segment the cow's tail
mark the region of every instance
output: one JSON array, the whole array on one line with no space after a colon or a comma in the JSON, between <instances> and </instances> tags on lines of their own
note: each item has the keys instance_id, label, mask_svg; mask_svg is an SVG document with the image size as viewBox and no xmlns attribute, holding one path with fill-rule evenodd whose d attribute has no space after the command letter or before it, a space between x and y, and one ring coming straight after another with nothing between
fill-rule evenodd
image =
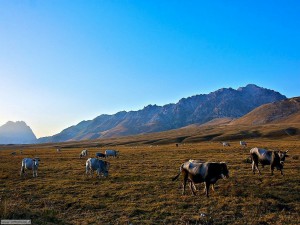
<instances>
[{"instance_id":1,"label":"cow's tail","mask_svg":"<svg viewBox=\"0 0 300 225\"><path fill-rule=\"evenodd\" d=\"M177 178L178 180L178 178L180 175L182 171L183 165L184 164L182 164L179 169L179 173L174 177L173 176L172 181L175 181Z\"/></svg>"}]
</instances>

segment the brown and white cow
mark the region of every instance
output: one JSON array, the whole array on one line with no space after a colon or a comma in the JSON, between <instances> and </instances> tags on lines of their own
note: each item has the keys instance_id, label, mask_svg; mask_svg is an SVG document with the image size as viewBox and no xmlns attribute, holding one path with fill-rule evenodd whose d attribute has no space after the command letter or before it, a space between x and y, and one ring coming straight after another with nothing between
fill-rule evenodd
<instances>
[{"instance_id":1,"label":"brown and white cow","mask_svg":"<svg viewBox=\"0 0 300 225\"><path fill-rule=\"evenodd\" d=\"M195 195L192 184L195 183L196 184L204 182L205 186L206 196L209 197L209 187L211 184L215 184L219 179L224 178L228 178L229 176L229 172L227 168L227 166L225 162L212 162L200 163L188 161L184 163L180 166L180 168L179 173L173 178L172 179L173 181L177 179L182 173L183 177L183 190L182 194L185 194L185 190L187 181L191 181L190 186L193 195Z\"/></svg>"},{"instance_id":2,"label":"brown and white cow","mask_svg":"<svg viewBox=\"0 0 300 225\"><path fill-rule=\"evenodd\" d=\"M260 163L263 167L266 165L270 165L271 175L273 175L274 168L275 168L280 171L283 176L283 166L285 159L285 158L289 156L287 154L288 150L284 152L280 151L273 151L255 147L250 150L250 154L252 161L252 170L255 175L255 169L257 169L260 176L261 174L261 173L258 167L258 163Z\"/></svg>"}]
</instances>

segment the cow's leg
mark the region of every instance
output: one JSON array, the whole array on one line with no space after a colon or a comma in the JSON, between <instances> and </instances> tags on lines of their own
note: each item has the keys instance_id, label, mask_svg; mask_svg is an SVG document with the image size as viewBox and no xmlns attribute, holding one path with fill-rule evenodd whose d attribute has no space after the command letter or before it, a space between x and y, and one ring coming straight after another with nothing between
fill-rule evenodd
<instances>
[{"instance_id":1,"label":"cow's leg","mask_svg":"<svg viewBox=\"0 0 300 225\"><path fill-rule=\"evenodd\" d=\"M21 167L20 176L22 177L23 174L24 176L24 169L25 168Z\"/></svg>"},{"instance_id":2,"label":"cow's leg","mask_svg":"<svg viewBox=\"0 0 300 225\"><path fill-rule=\"evenodd\" d=\"M254 175L255 173L255 168L256 170L255 166L255 163L256 162L252 161L252 171Z\"/></svg>"},{"instance_id":3,"label":"cow's leg","mask_svg":"<svg viewBox=\"0 0 300 225\"><path fill-rule=\"evenodd\" d=\"M258 161L254 161L254 164L259 174L260 176L261 174L261 173L258 166Z\"/></svg>"},{"instance_id":4,"label":"cow's leg","mask_svg":"<svg viewBox=\"0 0 300 225\"><path fill-rule=\"evenodd\" d=\"M191 181L190 182L190 188L192 192L193 195L195 196L196 195L193 187L195 187L194 183Z\"/></svg>"},{"instance_id":5,"label":"cow's leg","mask_svg":"<svg viewBox=\"0 0 300 225\"><path fill-rule=\"evenodd\" d=\"M188 179L187 174L184 174L183 186L183 190L182 195L185 195L186 184Z\"/></svg>"},{"instance_id":6,"label":"cow's leg","mask_svg":"<svg viewBox=\"0 0 300 225\"><path fill-rule=\"evenodd\" d=\"M280 170L282 177L284 174L283 175L283 170L281 168Z\"/></svg>"},{"instance_id":7,"label":"cow's leg","mask_svg":"<svg viewBox=\"0 0 300 225\"><path fill-rule=\"evenodd\" d=\"M209 182L205 182L206 196L207 197L209 197L209 189L210 183Z\"/></svg>"},{"instance_id":8,"label":"cow's leg","mask_svg":"<svg viewBox=\"0 0 300 225\"><path fill-rule=\"evenodd\" d=\"M270 167L271 175L273 175L274 167L272 164Z\"/></svg>"}]
</instances>

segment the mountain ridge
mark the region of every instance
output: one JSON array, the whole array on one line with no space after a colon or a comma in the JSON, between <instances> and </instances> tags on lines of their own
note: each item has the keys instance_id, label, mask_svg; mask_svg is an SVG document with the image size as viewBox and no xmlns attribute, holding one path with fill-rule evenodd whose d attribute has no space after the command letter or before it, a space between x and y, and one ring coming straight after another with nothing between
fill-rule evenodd
<instances>
[{"instance_id":1,"label":"mountain ridge","mask_svg":"<svg viewBox=\"0 0 300 225\"><path fill-rule=\"evenodd\" d=\"M175 129L193 124L203 124L214 119L227 117L234 118L238 118L248 113L255 108L267 103L275 102L281 100L286 99L286 97L278 92L269 89L263 88L253 84L248 84L247 86L241 87L236 90L232 88L222 88L208 94L201 94L181 99L176 103L170 103L162 106L152 105L145 106L144 108L136 111L121 111L111 115L103 114L91 120L82 121L76 125L67 128L55 135L49 137L39 138L38 143L53 142L78 141L83 140L103 138L118 137L129 135L143 134L155 132L159 132L168 130Z\"/></svg>"}]
</instances>

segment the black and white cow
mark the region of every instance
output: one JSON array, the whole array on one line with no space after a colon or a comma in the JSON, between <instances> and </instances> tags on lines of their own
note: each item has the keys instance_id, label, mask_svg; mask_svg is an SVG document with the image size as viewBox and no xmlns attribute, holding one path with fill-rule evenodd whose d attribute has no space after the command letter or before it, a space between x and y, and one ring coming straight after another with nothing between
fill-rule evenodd
<instances>
[{"instance_id":1,"label":"black and white cow","mask_svg":"<svg viewBox=\"0 0 300 225\"><path fill-rule=\"evenodd\" d=\"M108 176L108 170L110 166L110 163L96 158L89 158L86 162L86 174L89 175L93 176L93 172L96 171L99 178L100 178L100 175L103 174L105 178L106 177Z\"/></svg>"},{"instance_id":2,"label":"black and white cow","mask_svg":"<svg viewBox=\"0 0 300 225\"><path fill-rule=\"evenodd\" d=\"M27 169L28 170L32 170L33 172L33 177L37 177L38 174L37 173L40 159L38 158L32 158L34 159L28 158L24 158L22 161L20 176L25 175L23 174L27 175L25 170Z\"/></svg>"},{"instance_id":3,"label":"black and white cow","mask_svg":"<svg viewBox=\"0 0 300 225\"><path fill-rule=\"evenodd\" d=\"M198 184L204 182L205 186L206 196L209 197L209 186L216 183L218 179L224 178L228 178L229 176L229 172L227 168L227 166L225 162L219 162L221 163L213 162L199 163L187 161L188 162L183 163L180 167L179 173L173 178L172 179L173 181L177 179L182 173L183 177L183 190L182 194L185 194L185 190L187 181L190 181L190 187L193 194L195 195L195 193L193 189L192 183Z\"/></svg>"},{"instance_id":4,"label":"black and white cow","mask_svg":"<svg viewBox=\"0 0 300 225\"><path fill-rule=\"evenodd\" d=\"M259 162L263 167L266 165L270 165L271 175L273 175L274 168L275 168L280 171L283 176L283 167L285 159L285 158L289 156L287 154L288 150L284 152L280 151L273 151L255 147L250 150L250 154L252 161L252 170L255 175L255 169L257 169L260 176L261 174L261 173L258 167Z\"/></svg>"},{"instance_id":5,"label":"black and white cow","mask_svg":"<svg viewBox=\"0 0 300 225\"><path fill-rule=\"evenodd\" d=\"M85 157L89 156L88 155L88 151L89 150L86 149L82 150L82 151L80 155L80 158Z\"/></svg>"}]
</instances>

